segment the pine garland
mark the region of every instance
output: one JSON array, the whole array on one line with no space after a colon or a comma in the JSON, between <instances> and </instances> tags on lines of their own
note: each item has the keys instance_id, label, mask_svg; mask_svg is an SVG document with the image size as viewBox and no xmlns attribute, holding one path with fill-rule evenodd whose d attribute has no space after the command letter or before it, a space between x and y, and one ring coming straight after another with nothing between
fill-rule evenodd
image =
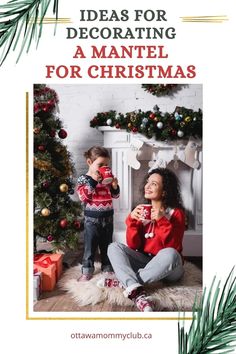
<instances>
[{"instance_id":1,"label":"pine garland","mask_svg":"<svg viewBox=\"0 0 236 354\"><path fill-rule=\"evenodd\" d=\"M220 280L216 286L215 283L215 276L207 295L206 288L199 302L194 304L193 309L193 320L190 328L188 332L185 332L184 325L178 324L179 344L179 354L192 354L215 353L225 353L234 352L233 348L236 348L236 277L233 277L233 269L232 269L223 287L222 291L220 291Z\"/></svg>"},{"instance_id":2,"label":"pine garland","mask_svg":"<svg viewBox=\"0 0 236 354\"><path fill-rule=\"evenodd\" d=\"M172 140L189 139L187 138L193 137L201 139L202 137L202 112L199 108L198 112L184 107L177 107L173 113L164 113L160 111L158 106L154 106L154 111L148 111L144 112L140 110L123 114L115 111L103 112L97 114L90 122L90 127L109 126L119 129L125 129L129 132L142 134L148 138L152 138L163 141Z\"/></svg>"},{"instance_id":3,"label":"pine garland","mask_svg":"<svg viewBox=\"0 0 236 354\"><path fill-rule=\"evenodd\" d=\"M27 0L23 1L19 0L12 0L4 5L0 5L0 48L2 51L0 58L0 66L2 65L11 49L15 50L21 37L22 39L22 44L17 59L18 62L24 49L26 48L26 52L28 53L33 39L36 40L37 47L42 34L43 24L43 20L48 10L50 4L52 0ZM55 14L57 21L58 17L58 10L59 0L53 0L53 14Z\"/></svg>"}]
</instances>

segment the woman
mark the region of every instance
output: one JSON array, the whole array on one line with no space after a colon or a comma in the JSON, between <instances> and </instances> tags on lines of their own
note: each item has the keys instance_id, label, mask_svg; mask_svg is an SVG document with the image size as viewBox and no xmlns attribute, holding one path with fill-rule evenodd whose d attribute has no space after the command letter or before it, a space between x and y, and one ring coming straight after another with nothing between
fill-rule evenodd
<instances>
[{"instance_id":1,"label":"woman","mask_svg":"<svg viewBox=\"0 0 236 354\"><path fill-rule=\"evenodd\" d=\"M115 242L109 245L108 251L108 255L118 281L114 279L105 279L104 286L121 286L125 289L124 295L134 301L137 307L141 311L153 311L152 303L148 299L144 290L143 285L148 284L164 279L170 281L177 281L183 274L182 241L185 228L185 216L182 204L178 180L175 174L171 171L165 168L159 168L151 171L148 175L147 181L144 188L145 198L150 201L152 206L151 213L151 221L147 221L143 219L143 205L138 205L129 215L126 220L127 230L126 234L127 246L121 243Z\"/></svg>"}]
</instances>

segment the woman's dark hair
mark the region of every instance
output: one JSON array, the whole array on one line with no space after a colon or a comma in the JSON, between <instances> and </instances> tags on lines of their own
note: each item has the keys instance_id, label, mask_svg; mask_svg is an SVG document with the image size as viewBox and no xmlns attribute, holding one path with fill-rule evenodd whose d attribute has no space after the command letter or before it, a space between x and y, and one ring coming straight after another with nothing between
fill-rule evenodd
<instances>
[{"instance_id":1,"label":"woman's dark hair","mask_svg":"<svg viewBox=\"0 0 236 354\"><path fill-rule=\"evenodd\" d=\"M153 174L158 174L162 177L163 189L164 194L163 197L163 203L166 208L168 207L175 208L184 208L183 206L182 199L180 191L180 184L178 179L174 172L166 168L158 168L151 170L148 174L147 178Z\"/></svg>"},{"instance_id":2,"label":"woman's dark hair","mask_svg":"<svg viewBox=\"0 0 236 354\"><path fill-rule=\"evenodd\" d=\"M94 146L89 149L89 150L84 153L84 157L87 159L91 159L92 162L96 160L99 157L111 158L110 157L108 150L106 148L98 146Z\"/></svg>"}]
</instances>

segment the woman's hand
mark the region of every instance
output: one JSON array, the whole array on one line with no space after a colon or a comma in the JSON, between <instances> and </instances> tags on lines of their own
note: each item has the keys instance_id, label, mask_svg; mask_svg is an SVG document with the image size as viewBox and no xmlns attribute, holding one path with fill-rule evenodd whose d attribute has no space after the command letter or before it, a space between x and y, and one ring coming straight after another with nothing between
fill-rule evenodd
<instances>
[{"instance_id":1,"label":"woman's hand","mask_svg":"<svg viewBox=\"0 0 236 354\"><path fill-rule=\"evenodd\" d=\"M163 207L161 207L157 209L156 208L152 208L151 211L151 220L156 221L160 219L160 218L164 216L165 212L165 211Z\"/></svg>"},{"instance_id":2,"label":"woman's hand","mask_svg":"<svg viewBox=\"0 0 236 354\"><path fill-rule=\"evenodd\" d=\"M138 205L131 213L130 215L132 219L134 219L138 221L142 219L142 213L143 207L142 205Z\"/></svg>"}]
</instances>

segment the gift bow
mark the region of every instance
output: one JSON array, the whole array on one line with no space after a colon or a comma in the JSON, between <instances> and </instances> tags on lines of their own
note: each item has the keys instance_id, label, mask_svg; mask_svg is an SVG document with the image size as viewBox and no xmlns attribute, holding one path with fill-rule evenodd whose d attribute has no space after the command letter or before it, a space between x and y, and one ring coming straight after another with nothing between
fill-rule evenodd
<instances>
[{"instance_id":1,"label":"gift bow","mask_svg":"<svg viewBox=\"0 0 236 354\"><path fill-rule=\"evenodd\" d=\"M50 258L51 257L47 257L42 260L39 260L43 257L40 255L35 255L34 258L34 262L35 264L40 266L44 268L47 268L54 263L52 261Z\"/></svg>"}]
</instances>

